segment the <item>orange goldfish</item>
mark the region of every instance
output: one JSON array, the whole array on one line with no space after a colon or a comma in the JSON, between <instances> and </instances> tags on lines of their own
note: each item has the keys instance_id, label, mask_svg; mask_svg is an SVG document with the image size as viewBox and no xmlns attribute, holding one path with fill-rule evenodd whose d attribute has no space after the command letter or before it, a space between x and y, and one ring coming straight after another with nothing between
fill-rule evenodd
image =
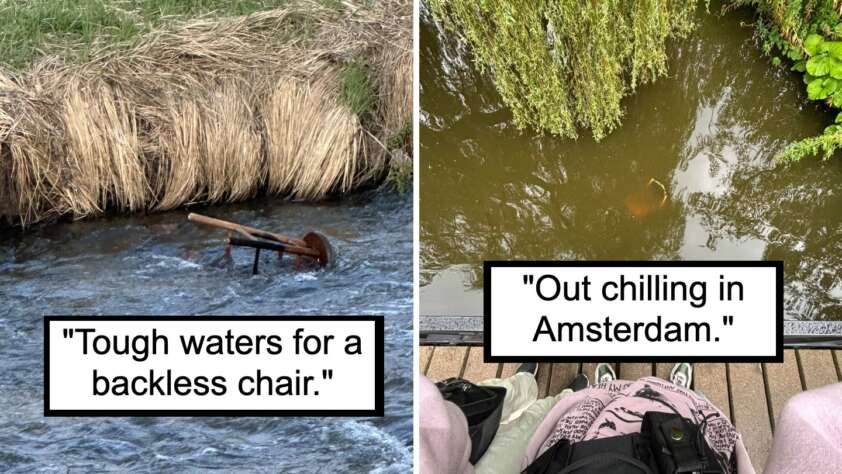
<instances>
[{"instance_id":1,"label":"orange goldfish","mask_svg":"<svg viewBox=\"0 0 842 474\"><path fill-rule=\"evenodd\" d=\"M631 215L635 218L642 218L657 210L662 208L665 204L667 199L667 192L664 185L658 180L651 178L641 191L633 193L626 198L625 204Z\"/></svg>"}]
</instances>

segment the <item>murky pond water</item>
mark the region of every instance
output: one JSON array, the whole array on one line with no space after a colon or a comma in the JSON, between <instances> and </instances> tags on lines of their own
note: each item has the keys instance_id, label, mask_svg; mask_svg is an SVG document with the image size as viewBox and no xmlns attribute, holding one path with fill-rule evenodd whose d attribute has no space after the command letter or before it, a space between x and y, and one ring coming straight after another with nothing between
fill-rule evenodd
<instances>
[{"instance_id":1,"label":"murky pond water","mask_svg":"<svg viewBox=\"0 0 842 474\"><path fill-rule=\"evenodd\" d=\"M289 257L280 266L274 254L263 254L260 274L251 276L252 251L234 249L233 264L223 262L223 231L188 223L184 211L140 217L119 217L44 227L23 235L6 235L0 242L0 407L0 471L80 472L139 469L160 472L181 472L199 469L245 472L405 472L412 467L412 197L387 194L358 195L335 203L311 205L268 200L198 210L205 214L295 236L318 229L330 239L338 258L335 267L325 270L296 272ZM43 314L260 314L372 314L385 316L385 418L43 418Z\"/></svg>"},{"instance_id":2,"label":"murky pond water","mask_svg":"<svg viewBox=\"0 0 842 474\"><path fill-rule=\"evenodd\" d=\"M842 160L807 160L791 166L776 166L773 156L789 142L818 133L832 118L818 106L807 104L802 82L795 74L774 68L753 43L749 12L733 12L723 16L698 11L699 28L689 39L670 45L669 75L626 99L623 126L596 144L585 130L575 142L514 129L511 118L489 79L472 69L469 51L445 34L422 7L421 93L421 314L481 315L481 262L486 259L779 259L785 262L785 306L787 319L842 319ZM646 201L657 202L656 209L639 210Z\"/></svg>"}]
</instances>

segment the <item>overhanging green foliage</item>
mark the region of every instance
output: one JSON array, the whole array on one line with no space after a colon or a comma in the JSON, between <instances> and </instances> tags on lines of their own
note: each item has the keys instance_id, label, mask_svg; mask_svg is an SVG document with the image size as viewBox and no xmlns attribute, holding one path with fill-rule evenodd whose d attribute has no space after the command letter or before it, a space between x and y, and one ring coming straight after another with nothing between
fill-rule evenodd
<instances>
[{"instance_id":1,"label":"overhanging green foliage","mask_svg":"<svg viewBox=\"0 0 842 474\"><path fill-rule=\"evenodd\" d=\"M842 109L842 19L840 15L842 4L835 0L736 0L734 6L749 6L757 10L761 17L757 24L757 32L764 51L773 57L773 63L777 65L782 63L777 53L792 61L791 69L803 73L808 99L824 101L831 108ZM842 112L833 124L827 127L822 135L805 139L790 145L779 154L778 158L784 161L796 161L807 156L821 155L826 159L833 155L836 150L842 148Z\"/></svg>"},{"instance_id":2,"label":"overhanging green foliage","mask_svg":"<svg viewBox=\"0 0 842 474\"><path fill-rule=\"evenodd\" d=\"M619 125L623 115L621 100L639 85L651 82L666 73L666 44L669 39L684 36L693 29L693 14L698 2L690 0L610 0L604 1L552 0L430 0L431 9L438 20L469 44L479 67L490 71L500 95L512 111L516 125L522 128L528 126L560 136L576 138L580 128L589 128L598 141Z\"/></svg>"}]
</instances>

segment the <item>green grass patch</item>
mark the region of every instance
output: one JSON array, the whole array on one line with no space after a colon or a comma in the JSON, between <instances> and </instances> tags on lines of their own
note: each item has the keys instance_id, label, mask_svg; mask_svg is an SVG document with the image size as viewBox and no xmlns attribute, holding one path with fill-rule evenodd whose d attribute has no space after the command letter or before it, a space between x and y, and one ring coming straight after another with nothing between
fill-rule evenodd
<instances>
[{"instance_id":1,"label":"green grass patch","mask_svg":"<svg viewBox=\"0 0 842 474\"><path fill-rule=\"evenodd\" d=\"M389 171L383 183L383 187L394 190L399 193L402 194L412 189L413 185L413 161L406 154L398 153L397 156L393 156L389 165Z\"/></svg>"},{"instance_id":2,"label":"green grass patch","mask_svg":"<svg viewBox=\"0 0 842 474\"><path fill-rule=\"evenodd\" d=\"M388 139L387 145L389 150L402 149L411 150L412 146L411 142L412 132L412 121L408 120L400 130L394 135Z\"/></svg>"},{"instance_id":3,"label":"green grass patch","mask_svg":"<svg viewBox=\"0 0 842 474\"><path fill-rule=\"evenodd\" d=\"M342 99L351 109L356 115L361 116L371 111L377 99L374 86L370 80L366 69L363 65L356 63L352 63L347 65L342 72L341 85Z\"/></svg>"},{"instance_id":4,"label":"green grass patch","mask_svg":"<svg viewBox=\"0 0 842 474\"><path fill-rule=\"evenodd\" d=\"M223 16L242 15L288 5L289 0L0 0L0 65L15 70L22 70L39 57L48 54L56 54L72 62L83 61L89 58L90 51L95 46L128 45L140 35L160 26L201 16ZM336 0L322 0L323 5L339 7Z\"/></svg>"}]
</instances>

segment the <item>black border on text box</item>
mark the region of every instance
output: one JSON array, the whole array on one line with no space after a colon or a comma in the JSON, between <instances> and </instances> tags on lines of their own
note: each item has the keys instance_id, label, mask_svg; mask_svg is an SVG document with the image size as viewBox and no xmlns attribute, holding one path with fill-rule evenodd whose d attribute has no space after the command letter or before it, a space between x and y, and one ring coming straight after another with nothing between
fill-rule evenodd
<instances>
[{"instance_id":1,"label":"black border on text box","mask_svg":"<svg viewBox=\"0 0 842 474\"><path fill-rule=\"evenodd\" d=\"M52 315L43 317L44 329L44 417L118 417L122 416L143 417L220 417L235 416L280 417L319 416L340 417L384 417L384 316L149 316L60 316ZM49 324L53 321L185 321L302 321L370 321L375 323L375 408L371 410L334 410L330 409L308 410L255 410L251 409L223 410L172 410L168 409L154 410L61 410L51 409L49 405L50 395L50 338Z\"/></svg>"},{"instance_id":2,"label":"black border on text box","mask_svg":"<svg viewBox=\"0 0 842 474\"><path fill-rule=\"evenodd\" d=\"M716 362L720 363L739 362L783 362L784 317L783 312L783 261L607 261L545 261L523 260L501 261L492 260L483 262L483 342L484 362L610 362ZM596 267L649 267L660 268L693 267L766 267L776 269L776 354L772 356L701 356L687 357L659 356L648 357L643 356L492 356L491 293L492 289L491 272L492 267L577 267L581 268Z\"/></svg>"}]
</instances>

